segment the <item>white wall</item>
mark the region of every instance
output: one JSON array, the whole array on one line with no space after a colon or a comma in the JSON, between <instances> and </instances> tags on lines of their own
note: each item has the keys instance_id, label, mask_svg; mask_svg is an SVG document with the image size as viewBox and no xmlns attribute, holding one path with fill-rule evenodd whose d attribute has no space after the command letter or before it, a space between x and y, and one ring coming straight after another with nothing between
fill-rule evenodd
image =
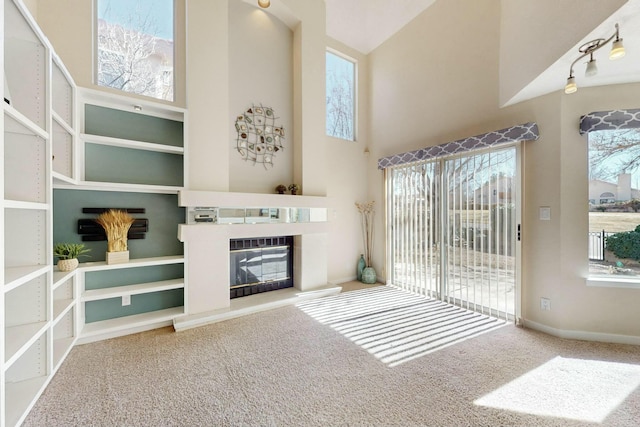
<instances>
[{"instance_id":1,"label":"white wall","mask_svg":"<svg viewBox=\"0 0 640 427\"><path fill-rule=\"evenodd\" d=\"M613 335L640 337L640 293L636 290L586 287L585 279L588 271L587 248L588 212L587 139L578 133L578 118L587 112L607 109L640 107L640 84L583 89L571 96L564 96L560 82L557 92L503 109L499 108L499 47L502 41L497 31L500 26L500 0L476 1L452 0L436 3L370 55L371 131L372 157L376 158L446 142L528 121L537 121L540 131L540 140L523 144L523 296L523 316L527 321L562 331L583 331ZM368 170L371 188L379 204L383 203L383 175L370 163ZM551 221L539 221L538 212L540 206L551 206ZM552 311L540 311L540 297L551 298ZM376 244L376 264L381 265L384 253L384 244ZM379 220L378 235L383 231Z\"/></svg>"},{"instance_id":2,"label":"white wall","mask_svg":"<svg viewBox=\"0 0 640 427\"><path fill-rule=\"evenodd\" d=\"M277 18L256 7L240 1L234 1L229 3L229 20L232 24L229 28L229 69L234 71L229 75L229 102L230 108L228 122L230 136L229 165L229 190L234 192L273 193L278 184L288 185L294 182L293 173L293 31ZM244 160L235 148L237 133L234 125L236 117L253 105L261 105L273 108L277 116L276 125L283 126L285 131L284 150L275 153L273 167Z\"/></svg>"}]
</instances>

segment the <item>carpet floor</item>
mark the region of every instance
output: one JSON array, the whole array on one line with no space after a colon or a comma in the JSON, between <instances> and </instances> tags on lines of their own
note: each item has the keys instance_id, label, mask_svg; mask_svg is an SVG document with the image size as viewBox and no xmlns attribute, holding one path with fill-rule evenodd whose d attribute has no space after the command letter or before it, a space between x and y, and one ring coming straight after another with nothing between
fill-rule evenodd
<instances>
[{"instance_id":1,"label":"carpet floor","mask_svg":"<svg viewBox=\"0 0 640 427\"><path fill-rule=\"evenodd\" d=\"M559 339L387 287L369 287L177 333L167 328L75 347L25 421L24 426L488 426L640 426L640 347Z\"/></svg>"}]
</instances>

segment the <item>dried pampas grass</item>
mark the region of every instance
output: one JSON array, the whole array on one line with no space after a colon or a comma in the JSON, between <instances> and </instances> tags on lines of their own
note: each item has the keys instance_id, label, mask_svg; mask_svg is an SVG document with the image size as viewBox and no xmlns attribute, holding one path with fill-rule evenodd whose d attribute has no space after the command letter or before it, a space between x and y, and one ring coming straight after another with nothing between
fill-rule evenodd
<instances>
[{"instance_id":1,"label":"dried pampas grass","mask_svg":"<svg viewBox=\"0 0 640 427\"><path fill-rule=\"evenodd\" d=\"M125 211L112 209L101 214L96 218L96 222L104 228L108 242L108 252L128 251L127 238L128 232L135 219Z\"/></svg>"}]
</instances>

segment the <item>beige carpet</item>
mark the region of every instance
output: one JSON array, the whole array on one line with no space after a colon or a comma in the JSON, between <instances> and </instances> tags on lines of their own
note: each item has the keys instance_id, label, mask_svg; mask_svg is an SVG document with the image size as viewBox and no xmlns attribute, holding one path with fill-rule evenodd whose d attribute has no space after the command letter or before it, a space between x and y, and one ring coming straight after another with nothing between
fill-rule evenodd
<instances>
[{"instance_id":1,"label":"beige carpet","mask_svg":"<svg viewBox=\"0 0 640 427\"><path fill-rule=\"evenodd\" d=\"M611 345L559 339L509 325L387 287L371 287L178 333L169 328L75 347L23 425L28 426L581 426L585 425L640 426L640 348L636 346ZM389 354L402 357L385 359Z\"/></svg>"}]
</instances>

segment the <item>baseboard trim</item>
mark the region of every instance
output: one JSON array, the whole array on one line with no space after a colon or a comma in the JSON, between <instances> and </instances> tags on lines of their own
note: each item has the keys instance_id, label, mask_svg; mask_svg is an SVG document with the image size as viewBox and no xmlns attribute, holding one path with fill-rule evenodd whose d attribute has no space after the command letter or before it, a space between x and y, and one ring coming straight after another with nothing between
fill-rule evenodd
<instances>
[{"instance_id":1,"label":"baseboard trim","mask_svg":"<svg viewBox=\"0 0 640 427\"><path fill-rule=\"evenodd\" d=\"M640 336L634 336L615 334L582 331L558 329L529 320L524 319L524 327L542 332L554 336L561 338L589 341L624 344L640 345Z\"/></svg>"},{"instance_id":2,"label":"baseboard trim","mask_svg":"<svg viewBox=\"0 0 640 427\"><path fill-rule=\"evenodd\" d=\"M355 275L347 278L336 279L328 281L328 282L330 285L334 285L336 286L345 283L355 281L357 281L357 277Z\"/></svg>"}]
</instances>

